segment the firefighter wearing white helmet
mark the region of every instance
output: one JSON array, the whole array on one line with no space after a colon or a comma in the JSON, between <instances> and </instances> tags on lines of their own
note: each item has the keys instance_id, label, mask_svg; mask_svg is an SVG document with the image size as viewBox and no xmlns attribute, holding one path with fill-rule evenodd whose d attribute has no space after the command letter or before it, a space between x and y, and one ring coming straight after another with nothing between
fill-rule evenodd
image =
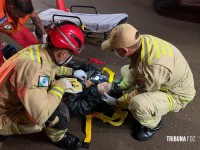
<instances>
[{"instance_id":1,"label":"firefighter wearing white helmet","mask_svg":"<svg viewBox=\"0 0 200 150\"><path fill-rule=\"evenodd\" d=\"M132 26L128 24L124 24L116 27L112 30L109 38L102 43L102 50L113 50L117 56L131 59L130 65L123 66L121 70L122 76L124 77L120 85L121 88L125 90L130 89L132 86L135 90L128 94L123 95L122 97L116 100L116 99L107 95L105 101L110 104L121 105L121 107L129 109L135 119L141 124L141 128L134 135L137 140L144 141L150 139L161 127L161 117L169 112L177 112L185 107L194 97L196 93L194 86L194 82L193 75L187 62L179 50L172 44L159 38L149 35L140 35L138 31Z\"/></svg>"},{"instance_id":2,"label":"firefighter wearing white helmet","mask_svg":"<svg viewBox=\"0 0 200 150\"><path fill-rule=\"evenodd\" d=\"M62 76L72 75L73 69L61 65L68 63L74 54L79 54L83 48L84 42L84 36L81 29L71 22L66 22L61 25L57 24L50 32L47 45L32 45L20 51L4 63L0 69L0 113L0 140L3 141L8 136L14 134L24 134L38 132L44 129L46 132L48 137L58 146L65 149L78 149L81 145L81 141L76 137L67 132L68 124L70 118L67 106L61 101L64 92L69 90L76 93L76 87L73 86L67 78L62 78L58 80L55 80L55 75ZM78 77L83 77L78 74Z\"/></svg>"}]
</instances>

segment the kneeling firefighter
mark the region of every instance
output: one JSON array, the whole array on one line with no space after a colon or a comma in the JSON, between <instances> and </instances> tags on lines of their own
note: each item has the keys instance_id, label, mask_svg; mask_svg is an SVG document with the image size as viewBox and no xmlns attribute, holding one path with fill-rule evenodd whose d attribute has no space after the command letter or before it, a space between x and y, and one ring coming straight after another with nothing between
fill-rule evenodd
<instances>
[{"instance_id":1,"label":"kneeling firefighter","mask_svg":"<svg viewBox=\"0 0 200 150\"><path fill-rule=\"evenodd\" d=\"M78 149L81 145L81 141L76 137L67 132L68 127L68 123L70 119L69 112L67 106L60 100L67 89L72 88L70 83L65 77L55 81L55 75L62 76L73 75L73 70L74 69L62 66L69 62L74 54L79 54L83 48L84 42L84 36L81 29L71 22L62 22L62 24L57 23L49 33L48 42L46 45L32 45L20 51L14 55L3 64L0 69L0 140L3 141L7 136L15 134L25 134L39 132L44 129L48 137L58 146L65 149ZM75 77L79 78L79 74Z\"/></svg>"}]
</instances>

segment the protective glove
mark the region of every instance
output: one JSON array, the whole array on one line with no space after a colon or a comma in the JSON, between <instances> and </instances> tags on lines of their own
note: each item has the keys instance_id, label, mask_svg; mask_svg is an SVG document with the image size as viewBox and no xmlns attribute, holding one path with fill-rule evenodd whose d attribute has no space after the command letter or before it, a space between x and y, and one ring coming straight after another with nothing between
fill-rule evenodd
<instances>
[{"instance_id":1,"label":"protective glove","mask_svg":"<svg viewBox=\"0 0 200 150\"><path fill-rule=\"evenodd\" d=\"M65 83L66 89L70 89L68 88L73 89L74 89L74 88L71 83L70 81L65 78L62 78L61 81L63 81Z\"/></svg>"},{"instance_id":2,"label":"protective glove","mask_svg":"<svg viewBox=\"0 0 200 150\"><path fill-rule=\"evenodd\" d=\"M6 60L7 59L8 59L16 53L17 53L17 50L14 45L10 44L6 45L2 50L2 53Z\"/></svg>"},{"instance_id":3,"label":"protective glove","mask_svg":"<svg viewBox=\"0 0 200 150\"><path fill-rule=\"evenodd\" d=\"M43 34L42 37L42 43L45 44L47 43L47 37L48 35L47 34Z\"/></svg>"},{"instance_id":4,"label":"protective glove","mask_svg":"<svg viewBox=\"0 0 200 150\"><path fill-rule=\"evenodd\" d=\"M79 79L84 81L87 80L87 74L82 70L78 70L74 71L74 72L73 76Z\"/></svg>"},{"instance_id":5,"label":"protective glove","mask_svg":"<svg viewBox=\"0 0 200 150\"><path fill-rule=\"evenodd\" d=\"M112 97L106 93L104 93L105 98L102 99L108 104L111 105L117 105L117 99L113 97Z\"/></svg>"},{"instance_id":6,"label":"protective glove","mask_svg":"<svg viewBox=\"0 0 200 150\"><path fill-rule=\"evenodd\" d=\"M72 83L66 78L64 78L60 80L64 82L66 87L65 92L68 93L77 93L82 92L82 87L80 83L79 84L80 89L78 88L73 87ZM76 80L77 80L77 79L76 78ZM77 86L77 85L76 84L76 86ZM80 88L80 86L81 86L81 87Z\"/></svg>"}]
</instances>

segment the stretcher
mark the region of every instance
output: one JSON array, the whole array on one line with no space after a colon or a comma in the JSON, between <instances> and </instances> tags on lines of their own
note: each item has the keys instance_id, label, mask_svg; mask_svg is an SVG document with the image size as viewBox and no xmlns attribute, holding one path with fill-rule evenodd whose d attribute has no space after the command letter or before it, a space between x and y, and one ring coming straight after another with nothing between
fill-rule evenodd
<instances>
[{"instance_id":1,"label":"stretcher","mask_svg":"<svg viewBox=\"0 0 200 150\"><path fill-rule=\"evenodd\" d=\"M107 114L97 112L89 115L86 115L85 132L85 138L82 143L82 148L89 148L89 145L91 141L92 133L92 118L96 118L103 121L103 122L111 125L116 127L122 125L124 121L128 114L128 111L125 111L123 110L119 107L115 107L115 109L114 113L110 116L106 115ZM102 70L102 73L107 73L109 76L109 82L113 82L115 75L115 73L113 71L106 67L105 66Z\"/></svg>"},{"instance_id":2,"label":"stretcher","mask_svg":"<svg viewBox=\"0 0 200 150\"><path fill-rule=\"evenodd\" d=\"M124 23L127 21L128 15L124 13L110 14L99 14L94 6L71 6L70 11L71 12L65 12L67 11L60 10L53 8L48 9L39 13L38 15L42 21L42 22L45 28L49 26L54 22L66 20L70 21L74 23L83 28L84 26L84 32L87 37L93 33L104 33L104 39L108 38L107 37L107 34L115 27L120 24ZM94 14L80 13L76 13L72 11L72 7L73 9L75 7L92 8L96 11L95 12ZM55 14L57 17L53 19L52 18ZM68 16L68 18L65 17Z\"/></svg>"}]
</instances>

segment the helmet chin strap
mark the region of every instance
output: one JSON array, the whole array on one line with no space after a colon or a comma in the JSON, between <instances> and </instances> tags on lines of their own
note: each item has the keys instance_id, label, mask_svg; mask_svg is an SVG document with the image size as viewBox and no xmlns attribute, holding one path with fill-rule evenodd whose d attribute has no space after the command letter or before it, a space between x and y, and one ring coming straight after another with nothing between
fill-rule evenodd
<instances>
[{"instance_id":1,"label":"helmet chin strap","mask_svg":"<svg viewBox=\"0 0 200 150\"><path fill-rule=\"evenodd\" d=\"M71 56L63 62L59 62L58 65L61 66L69 63L69 62L73 57L73 55L69 55Z\"/></svg>"},{"instance_id":2,"label":"helmet chin strap","mask_svg":"<svg viewBox=\"0 0 200 150\"><path fill-rule=\"evenodd\" d=\"M68 63L73 57L73 54L70 55L68 59L67 59L63 62L57 62L56 59L55 55L54 55L50 49L47 49L47 51L51 58L54 62L56 64L59 66L61 66Z\"/></svg>"}]
</instances>

